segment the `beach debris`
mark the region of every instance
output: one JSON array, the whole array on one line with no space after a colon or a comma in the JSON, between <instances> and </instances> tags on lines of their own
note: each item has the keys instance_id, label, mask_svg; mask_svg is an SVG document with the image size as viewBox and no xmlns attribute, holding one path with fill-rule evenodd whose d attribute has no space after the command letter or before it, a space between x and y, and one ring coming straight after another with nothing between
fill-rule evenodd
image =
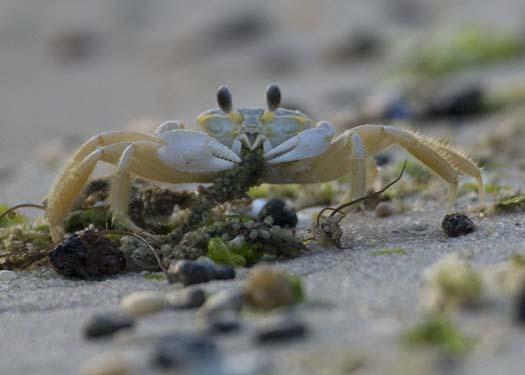
<instances>
[{"instance_id":1,"label":"beach debris","mask_svg":"<svg viewBox=\"0 0 525 375\"><path fill-rule=\"evenodd\" d=\"M260 324L257 328L255 334L255 341L260 344L268 344L293 340L306 336L308 332L308 329L305 323L300 319L291 314L284 314L269 318Z\"/></svg>"},{"instance_id":2,"label":"beach debris","mask_svg":"<svg viewBox=\"0 0 525 375\"><path fill-rule=\"evenodd\" d=\"M422 305L425 310L431 312L439 312L458 307L465 307L469 308L478 306L481 302L484 291L481 274L470 265L467 260L461 259L456 253L445 257L424 270L424 284L422 296Z\"/></svg>"},{"instance_id":3,"label":"beach debris","mask_svg":"<svg viewBox=\"0 0 525 375\"><path fill-rule=\"evenodd\" d=\"M525 211L525 194L519 194L512 196L503 198L499 200L495 203L494 208L496 213L508 213L521 212Z\"/></svg>"},{"instance_id":4,"label":"beach debris","mask_svg":"<svg viewBox=\"0 0 525 375\"><path fill-rule=\"evenodd\" d=\"M304 292L300 278L276 267L265 265L257 265L248 274L244 286L244 293L247 304L253 308L265 310L270 310L279 307L292 305L304 301Z\"/></svg>"},{"instance_id":5,"label":"beach debris","mask_svg":"<svg viewBox=\"0 0 525 375\"><path fill-rule=\"evenodd\" d=\"M392 204L388 202L380 202L375 208L374 213L375 211L375 216L379 218L385 218L391 216L394 212L394 208Z\"/></svg>"},{"instance_id":6,"label":"beach debris","mask_svg":"<svg viewBox=\"0 0 525 375\"><path fill-rule=\"evenodd\" d=\"M268 216L271 218L273 224L285 228L294 228L297 224L298 220L297 215L293 208L287 205L282 199L275 198L268 201L263 207L259 213L258 217L259 221L264 222Z\"/></svg>"},{"instance_id":7,"label":"beach debris","mask_svg":"<svg viewBox=\"0 0 525 375\"><path fill-rule=\"evenodd\" d=\"M87 360L81 367L79 371L79 375L128 375L132 373L133 367L128 359L117 353L107 353L105 354L101 354Z\"/></svg>"},{"instance_id":8,"label":"beach debris","mask_svg":"<svg viewBox=\"0 0 525 375\"><path fill-rule=\"evenodd\" d=\"M169 283L181 283L186 286L201 283L205 283L214 280L235 279L235 271L232 267L216 264L208 258L204 258L204 261L202 258L195 261L188 260L174 261L167 270L168 278Z\"/></svg>"},{"instance_id":9,"label":"beach debris","mask_svg":"<svg viewBox=\"0 0 525 375\"><path fill-rule=\"evenodd\" d=\"M94 316L88 321L84 328L84 336L89 339L105 337L110 336L119 331L125 329L131 329L135 324L134 319L130 316L118 313L102 313Z\"/></svg>"},{"instance_id":10,"label":"beach debris","mask_svg":"<svg viewBox=\"0 0 525 375\"><path fill-rule=\"evenodd\" d=\"M177 369L211 361L216 358L219 354L217 346L211 338L203 335L181 334L173 334L162 337L158 340L154 347L151 360L153 365L158 368L166 370L169 369Z\"/></svg>"},{"instance_id":11,"label":"beach debris","mask_svg":"<svg viewBox=\"0 0 525 375\"><path fill-rule=\"evenodd\" d=\"M164 309L168 306L164 293L153 291L138 291L127 295L121 299L120 307L122 311L134 317L138 317L152 314Z\"/></svg>"},{"instance_id":12,"label":"beach debris","mask_svg":"<svg viewBox=\"0 0 525 375\"><path fill-rule=\"evenodd\" d=\"M402 341L407 345L411 347L418 348L422 346L434 347L442 351L447 355L458 356L466 354L474 345L474 339L464 335L450 319L443 315L431 315L421 322L407 331L402 336Z\"/></svg>"},{"instance_id":13,"label":"beach debris","mask_svg":"<svg viewBox=\"0 0 525 375\"><path fill-rule=\"evenodd\" d=\"M201 307L205 303L207 298L206 294L204 290L200 288L186 288L180 291L168 292L165 297L167 304L169 308L176 309L195 309Z\"/></svg>"},{"instance_id":14,"label":"beach debris","mask_svg":"<svg viewBox=\"0 0 525 375\"><path fill-rule=\"evenodd\" d=\"M126 271L126 260L124 255L112 241L91 229L88 229L69 236L62 242L56 245L48 255L49 260L53 267L59 274L68 277L87 279L97 279L114 275Z\"/></svg>"},{"instance_id":15,"label":"beach debris","mask_svg":"<svg viewBox=\"0 0 525 375\"><path fill-rule=\"evenodd\" d=\"M449 237L456 237L466 235L475 231L476 227L472 221L467 215L460 213L453 213L445 216L442 222L442 228L445 234Z\"/></svg>"}]
</instances>

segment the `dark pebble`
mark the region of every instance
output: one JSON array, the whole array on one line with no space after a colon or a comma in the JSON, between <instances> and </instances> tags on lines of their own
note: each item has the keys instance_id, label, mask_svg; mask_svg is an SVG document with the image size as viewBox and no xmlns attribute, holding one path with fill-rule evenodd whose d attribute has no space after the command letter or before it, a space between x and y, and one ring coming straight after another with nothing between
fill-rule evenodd
<instances>
[{"instance_id":1,"label":"dark pebble","mask_svg":"<svg viewBox=\"0 0 525 375\"><path fill-rule=\"evenodd\" d=\"M177 261L171 264L168 270L168 281L171 283L175 283L179 282L186 286L201 283L205 283L217 279L223 280L235 278L235 271L232 267L214 264L213 262L182 260L184 261Z\"/></svg>"},{"instance_id":2,"label":"dark pebble","mask_svg":"<svg viewBox=\"0 0 525 375\"><path fill-rule=\"evenodd\" d=\"M238 313L233 311L226 311L216 314L207 316L206 324L209 332L214 334L225 333L231 333L240 330L241 325L239 320Z\"/></svg>"},{"instance_id":3,"label":"dark pebble","mask_svg":"<svg viewBox=\"0 0 525 375\"><path fill-rule=\"evenodd\" d=\"M471 219L467 215L458 213L446 215L442 222L442 228L445 233L448 237L456 237L468 234L475 230L475 226Z\"/></svg>"},{"instance_id":4,"label":"dark pebble","mask_svg":"<svg viewBox=\"0 0 525 375\"><path fill-rule=\"evenodd\" d=\"M191 289L185 289L181 291L174 292L168 293L166 298L169 306L174 309L193 309L201 307L206 301L206 295L205 291L199 288L195 288Z\"/></svg>"},{"instance_id":5,"label":"dark pebble","mask_svg":"<svg viewBox=\"0 0 525 375\"><path fill-rule=\"evenodd\" d=\"M235 279L236 275L235 269L232 267L224 265L215 265L215 279L222 280Z\"/></svg>"},{"instance_id":6,"label":"dark pebble","mask_svg":"<svg viewBox=\"0 0 525 375\"><path fill-rule=\"evenodd\" d=\"M63 276L86 279L97 279L117 274L126 270L126 260L124 254L108 239L98 234L92 230L85 231L68 237L62 242L55 246L49 255L49 260L56 271Z\"/></svg>"},{"instance_id":7,"label":"dark pebble","mask_svg":"<svg viewBox=\"0 0 525 375\"><path fill-rule=\"evenodd\" d=\"M479 85L468 85L467 86L455 87L440 92L430 99L427 105L423 110L423 116L429 118L454 117L462 117L476 115L482 113L485 109L484 91Z\"/></svg>"},{"instance_id":8,"label":"dark pebble","mask_svg":"<svg viewBox=\"0 0 525 375\"><path fill-rule=\"evenodd\" d=\"M307 327L303 322L293 317L281 317L276 320L258 328L255 335L256 342L263 344L266 343L271 343L290 340L303 337L307 334Z\"/></svg>"},{"instance_id":9,"label":"dark pebble","mask_svg":"<svg viewBox=\"0 0 525 375\"><path fill-rule=\"evenodd\" d=\"M266 217L270 216L273 220L273 224L283 227L287 227L294 228L297 224L298 220L297 215L293 208L289 207L283 200L275 198L270 200L264 205L259 214L258 219L262 222Z\"/></svg>"},{"instance_id":10,"label":"dark pebble","mask_svg":"<svg viewBox=\"0 0 525 375\"><path fill-rule=\"evenodd\" d=\"M514 313L514 318L516 322L522 325L525 325L525 284L518 293L515 300Z\"/></svg>"},{"instance_id":11,"label":"dark pebble","mask_svg":"<svg viewBox=\"0 0 525 375\"><path fill-rule=\"evenodd\" d=\"M184 260L182 261L177 261L171 264L167 272L168 274L168 282L173 283L179 282L185 285L190 285L209 282L215 278L215 268L208 263L188 260Z\"/></svg>"},{"instance_id":12,"label":"dark pebble","mask_svg":"<svg viewBox=\"0 0 525 375\"><path fill-rule=\"evenodd\" d=\"M152 361L155 366L159 368L165 369L182 367L193 362L197 362L213 360L218 354L218 350L215 342L206 336L183 334L173 334L160 338L154 348L152 357Z\"/></svg>"},{"instance_id":13,"label":"dark pebble","mask_svg":"<svg viewBox=\"0 0 525 375\"><path fill-rule=\"evenodd\" d=\"M391 162L391 158L390 155L386 154L380 154L375 156L374 156L376 163L378 167L384 166Z\"/></svg>"},{"instance_id":14,"label":"dark pebble","mask_svg":"<svg viewBox=\"0 0 525 375\"><path fill-rule=\"evenodd\" d=\"M84 336L89 339L94 338L99 338L111 335L120 330L131 328L136 324L132 317L122 314L108 313L106 314L99 314L94 316L86 325L84 329Z\"/></svg>"}]
</instances>

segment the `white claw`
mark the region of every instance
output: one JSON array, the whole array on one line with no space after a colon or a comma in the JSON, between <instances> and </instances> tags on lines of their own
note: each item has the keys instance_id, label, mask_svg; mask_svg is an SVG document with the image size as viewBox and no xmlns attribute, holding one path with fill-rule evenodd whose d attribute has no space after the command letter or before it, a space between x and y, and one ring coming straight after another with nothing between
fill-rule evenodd
<instances>
[{"instance_id":1,"label":"white claw","mask_svg":"<svg viewBox=\"0 0 525 375\"><path fill-rule=\"evenodd\" d=\"M160 138L166 143L158 151L159 158L167 164L179 170L186 172L198 173L207 172L216 172L226 170L232 168L236 163L240 163L241 159L230 149L213 138L204 133L195 131L179 129L170 131L163 133Z\"/></svg>"},{"instance_id":2,"label":"white claw","mask_svg":"<svg viewBox=\"0 0 525 375\"><path fill-rule=\"evenodd\" d=\"M275 164L311 158L319 155L327 151L330 145L333 136L335 132L334 127L329 123L325 121L318 123L316 128L306 130L291 138L272 149L263 155L268 164Z\"/></svg>"}]
</instances>

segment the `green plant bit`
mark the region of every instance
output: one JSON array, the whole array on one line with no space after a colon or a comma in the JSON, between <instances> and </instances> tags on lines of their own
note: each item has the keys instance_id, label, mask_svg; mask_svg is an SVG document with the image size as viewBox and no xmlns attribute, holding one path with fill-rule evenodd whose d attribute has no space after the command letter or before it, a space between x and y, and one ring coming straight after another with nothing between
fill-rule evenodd
<instances>
[{"instance_id":1,"label":"green plant bit","mask_svg":"<svg viewBox=\"0 0 525 375\"><path fill-rule=\"evenodd\" d=\"M395 255L405 255L408 253L403 248L399 247L395 247L393 248L386 248L378 251L372 252L372 255L376 256Z\"/></svg>"},{"instance_id":2,"label":"green plant bit","mask_svg":"<svg viewBox=\"0 0 525 375\"><path fill-rule=\"evenodd\" d=\"M0 206L0 211L2 211L0 215L0 227L7 226L13 224L24 224L26 220L22 217L9 217L18 209L27 207L40 209L45 211L45 207L41 205L29 203L19 204L9 208L5 208L5 206Z\"/></svg>"},{"instance_id":3,"label":"green plant bit","mask_svg":"<svg viewBox=\"0 0 525 375\"><path fill-rule=\"evenodd\" d=\"M525 194L520 194L518 195L502 199L495 203L494 209L498 213L506 213L521 212L525 210Z\"/></svg>"},{"instance_id":4,"label":"green plant bit","mask_svg":"<svg viewBox=\"0 0 525 375\"><path fill-rule=\"evenodd\" d=\"M427 346L434 347L439 349L450 355L464 355L473 347L474 340L462 334L459 330L449 319L442 315L434 315L406 332L402 337L402 341L406 344L412 347Z\"/></svg>"}]
</instances>

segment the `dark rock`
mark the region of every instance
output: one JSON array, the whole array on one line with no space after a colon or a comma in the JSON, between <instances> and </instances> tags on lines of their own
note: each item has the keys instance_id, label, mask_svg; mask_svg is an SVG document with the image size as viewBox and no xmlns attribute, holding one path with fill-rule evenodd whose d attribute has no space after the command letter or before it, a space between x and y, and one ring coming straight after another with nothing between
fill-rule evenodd
<instances>
[{"instance_id":1,"label":"dark rock","mask_svg":"<svg viewBox=\"0 0 525 375\"><path fill-rule=\"evenodd\" d=\"M275 198L276 199L272 199L265 204L259 213L258 219L262 222L266 217L270 216L273 220L273 224L283 227L287 227L294 228L297 224L298 220L297 215L293 208L289 207L283 200Z\"/></svg>"},{"instance_id":2,"label":"dark rock","mask_svg":"<svg viewBox=\"0 0 525 375\"><path fill-rule=\"evenodd\" d=\"M136 324L133 318L129 316L122 314L108 313L106 314L99 314L94 316L86 325L84 329L84 336L87 338L98 338L107 336L111 335L120 330L125 329L131 328Z\"/></svg>"},{"instance_id":3,"label":"dark rock","mask_svg":"<svg viewBox=\"0 0 525 375\"><path fill-rule=\"evenodd\" d=\"M96 51L99 50L103 43L103 38L95 32L87 30L68 30L70 31L61 32L53 36L50 42L50 46L54 55L60 59L64 63L78 63L94 56Z\"/></svg>"},{"instance_id":4,"label":"dark rock","mask_svg":"<svg viewBox=\"0 0 525 375\"><path fill-rule=\"evenodd\" d=\"M446 215L442 222L442 228L445 233L448 237L456 237L468 234L475 230L475 226L471 219L467 215L459 213L452 214Z\"/></svg>"},{"instance_id":5,"label":"dark rock","mask_svg":"<svg viewBox=\"0 0 525 375\"><path fill-rule=\"evenodd\" d=\"M173 292L168 293L166 297L168 305L172 308L177 309L193 309L201 307L206 301L206 294L203 289L197 288L192 288L190 289L185 289L181 291Z\"/></svg>"},{"instance_id":6,"label":"dark rock","mask_svg":"<svg viewBox=\"0 0 525 375\"><path fill-rule=\"evenodd\" d=\"M171 283L181 282L184 286L208 282L214 279L216 274L215 268L206 263L195 261L184 260L182 261L177 261L171 264L167 272L168 274L168 281Z\"/></svg>"},{"instance_id":7,"label":"dark rock","mask_svg":"<svg viewBox=\"0 0 525 375\"><path fill-rule=\"evenodd\" d=\"M285 341L303 337L307 334L307 327L303 322L294 317L288 316L276 318L276 321L268 322L257 329L255 336L256 341L261 344Z\"/></svg>"},{"instance_id":8,"label":"dark rock","mask_svg":"<svg viewBox=\"0 0 525 375\"><path fill-rule=\"evenodd\" d=\"M230 311L226 311L213 315L211 315L206 318L206 324L210 333L229 333L234 332L240 330L241 325L239 318L238 313Z\"/></svg>"},{"instance_id":9,"label":"dark rock","mask_svg":"<svg viewBox=\"0 0 525 375\"><path fill-rule=\"evenodd\" d=\"M515 300L514 313L514 318L516 322L522 325L525 325L525 284L520 290L517 295Z\"/></svg>"},{"instance_id":10,"label":"dark rock","mask_svg":"<svg viewBox=\"0 0 525 375\"><path fill-rule=\"evenodd\" d=\"M177 261L171 264L168 270L168 281L171 283L179 282L186 286L201 283L205 283L217 279L223 280L235 278L235 270L231 267L223 265L219 265L210 260L205 261L201 260L192 261L190 260L185 260L181 261Z\"/></svg>"},{"instance_id":11,"label":"dark rock","mask_svg":"<svg viewBox=\"0 0 525 375\"><path fill-rule=\"evenodd\" d=\"M386 165L391 162L391 157L387 154L380 154L375 156L374 157L374 158L378 167L380 167Z\"/></svg>"},{"instance_id":12,"label":"dark rock","mask_svg":"<svg viewBox=\"0 0 525 375\"><path fill-rule=\"evenodd\" d=\"M423 117L431 118L452 117L462 117L476 115L482 113L486 109L484 93L483 89L477 85L456 87L439 92L433 97L429 101L422 111Z\"/></svg>"},{"instance_id":13,"label":"dark rock","mask_svg":"<svg viewBox=\"0 0 525 375\"><path fill-rule=\"evenodd\" d=\"M236 275L235 269L232 267L224 265L215 265L215 279L222 280L224 280L235 279Z\"/></svg>"},{"instance_id":14,"label":"dark rock","mask_svg":"<svg viewBox=\"0 0 525 375\"><path fill-rule=\"evenodd\" d=\"M126 260L124 254L108 239L100 235L95 231L91 230L87 230L68 237L62 242L56 245L49 255L49 260L56 271L63 276L87 279L97 279L117 274L126 270Z\"/></svg>"},{"instance_id":15,"label":"dark rock","mask_svg":"<svg viewBox=\"0 0 525 375\"><path fill-rule=\"evenodd\" d=\"M212 316L217 314L221 314L225 312L232 312L239 313L243 306L245 301L245 296L243 290L225 290L216 294L209 298L199 311L200 314L204 316Z\"/></svg>"},{"instance_id":16,"label":"dark rock","mask_svg":"<svg viewBox=\"0 0 525 375\"><path fill-rule=\"evenodd\" d=\"M164 369L177 368L182 367L197 361L202 362L212 360L218 355L218 350L215 342L205 336L182 334L172 334L161 338L154 347L152 358L152 362L156 367Z\"/></svg>"}]
</instances>

